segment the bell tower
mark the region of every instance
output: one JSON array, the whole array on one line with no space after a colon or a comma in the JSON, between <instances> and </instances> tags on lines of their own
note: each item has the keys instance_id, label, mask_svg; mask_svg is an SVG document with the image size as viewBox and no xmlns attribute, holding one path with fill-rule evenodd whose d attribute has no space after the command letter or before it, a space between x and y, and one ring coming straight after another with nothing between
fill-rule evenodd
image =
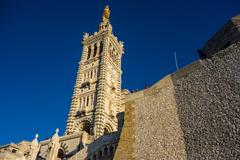
<instances>
[{"instance_id":1,"label":"bell tower","mask_svg":"<svg viewBox=\"0 0 240 160\"><path fill-rule=\"evenodd\" d=\"M82 46L82 55L77 74L76 82L74 88L70 110L68 117L65 134L72 134L78 132L86 131L89 135L94 135L96 138L100 136L117 130L117 114L119 113L121 102L121 60L123 52L123 42L119 41L112 33L112 27L109 20L110 16L110 10L108 6L106 6L103 13L102 20L99 26L98 32L96 32L92 35L85 33L83 37Z\"/></svg>"}]
</instances>

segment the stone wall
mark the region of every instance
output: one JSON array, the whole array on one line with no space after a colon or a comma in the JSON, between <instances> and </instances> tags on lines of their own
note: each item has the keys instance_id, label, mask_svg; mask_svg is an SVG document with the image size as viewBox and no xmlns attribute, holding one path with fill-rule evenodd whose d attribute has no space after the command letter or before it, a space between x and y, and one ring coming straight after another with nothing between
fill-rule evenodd
<instances>
[{"instance_id":1,"label":"stone wall","mask_svg":"<svg viewBox=\"0 0 240 160\"><path fill-rule=\"evenodd\" d=\"M177 110L173 92L173 87L171 78L169 76L159 82L148 90L138 92L133 94L129 96L125 99L125 118L124 125L117 150L116 154L115 159L122 159L119 157L123 157L126 159L147 159L151 160L162 159L176 159L180 160L186 158L183 135L180 126L180 122L178 118L178 112Z\"/></svg>"},{"instance_id":2,"label":"stone wall","mask_svg":"<svg viewBox=\"0 0 240 160\"><path fill-rule=\"evenodd\" d=\"M145 92L145 97L135 100L135 125L136 129L134 137L135 139L134 149L133 156L136 159L149 159L153 160L160 159L176 159L180 160L186 157L183 139L182 132L180 126L180 122L178 118L178 112L176 107L176 103L174 99L173 92L173 85L171 83L167 86L165 86L158 88L157 87Z\"/></svg>"},{"instance_id":3,"label":"stone wall","mask_svg":"<svg viewBox=\"0 0 240 160\"><path fill-rule=\"evenodd\" d=\"M240 159L240 71L240 43L229 46L230 47L215 54L211 58L197 61L161 80L147 90L137 92L126 96L123 106L125 106L124 126L120 138L118 147L116 151L115 159L122 159L119 157L126 157L126 159L150 159L148 160L162 159Z\"/></svg>"},{"instance_id":4,"label":"stone wall","mask_svg":"<svg viewBox=\"0 0 240 160\"><path fill-rule=\"evenodd\" d=\"M134 125L133 120L134 122L134 117L135 111L133 106L133 102L129 101L131 102L127 102L125 105L124 121L124 126L121 131L120 140L118 143L118 146L116 151L114 157L115 160L124 160L133 159L133 152L134 136L135 134L134 129Z\"/></svg>"},{"instance_id":5,"label":"stone wall","mask_svg":"<svg viewBox=\"0 0 240 160\"><path fill-rule=\"evenodd\" d=\"M182 130L184 134L185 143L188 159L233 159L240 159L240 77L240 43L232 46L215 54L212 58L200 61L193 66L187 67L182 71L176 73L171 76L174 82L174 93L176 102L178 106L178 111ZM193 70L189 70L189 68L193 68Z\"/></svg>"}]
</instances>

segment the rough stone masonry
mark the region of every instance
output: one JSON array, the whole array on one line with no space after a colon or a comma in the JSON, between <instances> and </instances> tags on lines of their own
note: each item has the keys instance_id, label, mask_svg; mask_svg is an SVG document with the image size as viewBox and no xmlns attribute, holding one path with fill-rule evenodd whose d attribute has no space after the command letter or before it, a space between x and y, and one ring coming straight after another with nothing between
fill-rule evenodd
<instances>
[{"instance_id":1,"label":"rough stone masonry","mask_svg":"<svg viewBox=\"0 0 240 160\"><path fill-rule=\"evenodd\" d=\"M199 60L172 74L159 81L148 90L136 92L126 97L124 101L125 111L125 124L122 130L118 147L114 158L119 160L122 156L128 159L166 159L170 160L183 159L216 159L220 160L233 159L240 159L240 65L240 43L236 43L204 60ZM133 112L126 112L130 110Z\"/></svg>"}]
</instances>

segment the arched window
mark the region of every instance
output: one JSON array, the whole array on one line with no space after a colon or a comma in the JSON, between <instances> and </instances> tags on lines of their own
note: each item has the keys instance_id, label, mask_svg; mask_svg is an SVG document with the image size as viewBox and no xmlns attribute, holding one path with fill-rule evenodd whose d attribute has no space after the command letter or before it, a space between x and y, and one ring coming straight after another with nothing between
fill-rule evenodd
<instances>
[{"instance_id":1,"label":"arched window","mask_svg":"<svg viewBox=\"0 0 240 160\"><path fill-rule=\"evenodd\" d=\"M104 131L104 135L111 133L111 131L107 128L105 126Z\"/></svg>"},{"instance_id":2,"label":"arched window","mask_svg":"<svg viewBox=\"0 0 240 160\"><path fill-rule=\"evenodd\" d=\"M101 54L103 51L103 42L101 40L100 45L99 53Z\"/></svg>"},{"instance_id":3,"label":"arched window","mask_svg":"<svg viewBox=\"0 0 240 160\"><path fill-rule=\"evenodd\" d=\"M89 103L89 96L87 96L87 103L86 101L88 107Z\"/></svg>"},{"instance_id":4,"label":"arched window","mask_svg":"<svg viewBox=\"0 0 240 160\"><path fill-rule=\"evenodd\" d=\"M84 131L88 133L89 134L91 134L91 123L88 121L83 121L82 124L82 131Z\"/></svg>"},{"instance_id":5,"label":"arched window","mask_svg":"<svg viewBox=\"0 0 240 160\"><path fill-rule=\"evenodd\" d=\"M111 125L110 124L106 124L104 128L104 134L108 134L114 131L113 130L113 129Z\"/></svg>"},{"instance_id":6,"label":"arched window","mask_svg":"<svg viewBox=\"0 0 240 160\"><path fill-rule=\"evenodd\" d=\"M81 112L79 111L77 111L75 116L77 117L81 115Z\"/></svg>"},{"instance_id":7,"label":"arched window","mask_svg":"<svg viewBox=\"0 0 240 160\"><path fill-rule=\"evenodd\" d=\"M12 149L12 153L16 153L18 151L16 149Z\"/></svg>"},{"instance_id":8,"label":"arched window","mask_svg":"<svg viewBox=\"0 0 240 160\"><path fill-rule=\"evenodd\" d=\"M110 148L110 154L113 155L114 151L114 147L112 145Z\"/></svg>"},{"instance_id":9,"label":"arched window","mask_svg":"<svg viewBox=\"0 0 240 160\"><path fill-rule=\"evenodd\" d=\"M98 157L99 159L103 158L103 156L102 151L99 151L98 153Z\"/></svg>"},{"instance_id":10,"label":"arched window","mask_svg":"<svg viewBox=\"0 0 240 160\"><path fill-rule=\"evenodd\" d=\"M88 49L88 53L87 60L90 58L91 54L91 46L89 46Z\"/></svg>"},{"instance_id":11,"label":"arched window","mask_svg":"<svg viewBox=\"0 0 240 160\"><path fill-rule=\"evenodd\" d=\"M91 78L92 80L93 76L93 71L91 71L90 79Z\"/></svg>"},{"instance_id":12,"label":"arched window","mask_svg":"<svg viewBox=\"0 0 240 160\"><path fill-rule=\"evenodd\" d=\"M64 150L60 148L58 152L58 156L57 157L62 160L63 158L64 160L65 154Z\"/></svg>"},{"instance_id":13,"label":"arched window","mask_svg":"<svg viewBox=\"0 0 240 160\"><path fill-rule=\"evenodd\" d=\"M107 157L108 155L108 148L106 146L104 149L104 157Z\"/></svg>"},{"instance_id":14,"label":"arched window","mask_svg":"<svg viewBox=\"0 0 240 160\"><path fill-rule=\"evenodd\" d=\"M104 133L105 135L109 133L110 133L108 129L106 128L104 128Z\"/></svg>"}]
</instances>

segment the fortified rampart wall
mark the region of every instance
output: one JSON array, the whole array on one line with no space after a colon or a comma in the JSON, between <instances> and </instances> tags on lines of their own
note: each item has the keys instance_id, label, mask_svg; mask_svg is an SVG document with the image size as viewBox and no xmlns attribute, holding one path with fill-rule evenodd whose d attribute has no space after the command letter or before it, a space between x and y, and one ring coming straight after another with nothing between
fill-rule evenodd
<instances>
[{"instance_id":1,"label":"fortified rampart wall","mask_svg":"<svg viewBox=\"0 0 240 160\"><path fill-rule=\"evenodd\" d=\"M210 58L197 61L159 81L148 90L141 91L131 94L126 97L123 105L125 106L124 125L114 159L209 159L239 159L240 155L240 128L240 56L240 43L237 43L215 54Z\"/></svg>"},{"instance_id":2,"label":"fortified rampart wall","mask_svg":"<svg viewBox=\"0 0 240 160\"><path fill-rule=\"evenodd\" d=\"M174 95L176 100L181 127L184 134L185 144L188 159L224 159L239 159L240 157L240 110L240 43L233 45L226 49L221 51L210 58L199 62L198 67L190 73L184 74L178 73L171 75L174 83Z\"/></svg>"}]
</instances>

